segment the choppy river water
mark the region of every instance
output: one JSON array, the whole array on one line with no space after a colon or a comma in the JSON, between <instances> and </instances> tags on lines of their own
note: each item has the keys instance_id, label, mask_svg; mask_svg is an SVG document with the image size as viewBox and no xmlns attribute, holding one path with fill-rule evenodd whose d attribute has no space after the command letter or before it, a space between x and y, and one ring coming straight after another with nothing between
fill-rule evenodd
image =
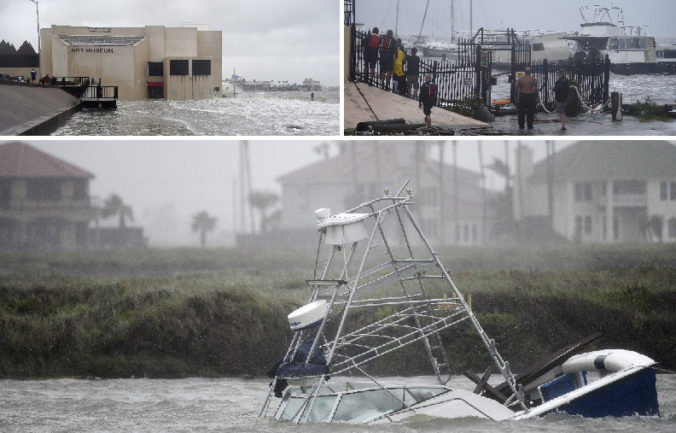
<instances>
[{"instance_id":1,"label":"choppy river water","mask_svg":"<svg viewBox=\"0 0 676 433\"><path fill-rule=\"evenodd\" d=\"M336 135L340 134L339 107L339 91L316 91L314 101L310 100L310 92L241 93L234 97L209 99L194 101L119 101L117 111L83 111L75 113L63 126L55 131L53 135L64 135L119 136L138 135L142 136L175 135L190 136L194 135L233 136Z\"/></svg>"},{"instance_id":2,"label":"choppy river water","mask_svg":"<svg viewBox=\"0 0 676 433\"><path fill-rule=\"evenodd\" d=\"M263 379L205 379L197 378L174 380L149 379L87 380L70 379L17 381L13 380L0 380L0 431L8 433L29 432L41 433L46 432L142 432L146 433L183 432L363 432L372 431L395 432L575 432L672 432L676 431L676 374L658 375L657 383L662 416L590 419L563 415L552 415L535 420L494 422L470 418L451 421L445 420L419 420L397 424L372 426L336 424L314 424L298 426L269 419L258 420L257 415L268 388L268 381ZM432 378L387 378L386 382L406 383L423 381L433 383ZM452 380L450 385L467 389L474 387L468 380L459 377Z\"/></svg>"}]
</instances>

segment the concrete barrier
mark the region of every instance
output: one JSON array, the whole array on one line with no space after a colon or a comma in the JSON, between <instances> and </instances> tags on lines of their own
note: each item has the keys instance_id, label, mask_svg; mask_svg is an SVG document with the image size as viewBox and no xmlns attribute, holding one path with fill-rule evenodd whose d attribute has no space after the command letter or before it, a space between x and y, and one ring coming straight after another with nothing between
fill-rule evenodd
<instances>
[{"instance_id":1,"label":"concrete barrier","mask_svg":"<svg viewBox=\"0 0 676 433\"><path fill-rule=\"evenodd\" d=\"M61 89L48 87L21 85L14 85L0 82L0 135L48 135L65 123L72 114L80 108L79 100Z\"/></svg>"}]
</instances>

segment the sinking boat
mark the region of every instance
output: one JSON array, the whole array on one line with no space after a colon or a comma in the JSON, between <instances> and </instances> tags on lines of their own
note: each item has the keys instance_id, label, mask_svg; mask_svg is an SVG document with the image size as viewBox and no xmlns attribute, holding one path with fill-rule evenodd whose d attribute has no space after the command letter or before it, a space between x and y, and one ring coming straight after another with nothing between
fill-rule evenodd
<instances>
[{"instance_id":1,"label":"sinking boat","mask_svg":"<svg viewBox=\"0 0 676 433\"><path fill-rule=\"evenodd\" d=\"M273 379L259 415L296 423L319 422L368 423L372 424L396 422L415 416L446 418L476 417L499 421L524 419L559 412L592 417L638 415L659 416L653 359L635 352L617 349L581 353L583 348L600 337L598 333L563 349L541 363L515 375L499 352L495 341L488 336L428 241L413 213L414 197L405 183L394 195L388 193L336 215L324 207L316 211L319 244L313 277L306 282L313 291L307 304L288 314L293 336L286 352L268 374ZM467 324L475 331L478 343L484 346L493 363L481 377L466 373L477 385L473 391L450 387L451 367L441 334L446 329ZM369 365L413 344L419 345L421 357L426 357L438 385L386 385L367 371ZM495 370L505 382L492 386L487 382Z\"/></svg>"},{"instance_id":2,"label":"sinking boat","mask_svg":"<svg viewBox=\"0 0 676 433\"><path fill-rule=\"evenodd\" d=\"M641 27L631 27L625 25L623 10L617 6L607 7L596 5L579 8L584 22L580 26L579 35L566 37L577 43L575 58L585 58L601 60L608 56L611 63L611 72L624 75L643 74L676 74L676 62L661 61L658 55L655 38L645 34Z\"/></svg>"}]
</instances>

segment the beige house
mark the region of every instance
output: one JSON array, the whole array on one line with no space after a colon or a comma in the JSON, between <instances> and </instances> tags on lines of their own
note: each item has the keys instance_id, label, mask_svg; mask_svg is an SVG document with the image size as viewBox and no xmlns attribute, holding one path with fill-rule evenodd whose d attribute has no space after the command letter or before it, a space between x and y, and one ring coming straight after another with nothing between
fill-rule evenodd
<instances>
[{"instance_id":1,"label":"beige house","mask_svg":"<svg viewBox=\"0 0 676 433\"><path fill-rule=\"evenodd\" d=\"M92 207L89 192L89 182L94 176L89 172L49 155L23 143L12 142L0 145L0 248L77 249L87 247L89 222L96 218L96 210Z\"/></svg>"},{"instance_id":2,"label":"beige house","mask_svg":"<svg viewBox=\"0 0 676 433\"><path fill-rule=\"evenodd\" d=\"M360 141L343 143L339 156L327 158L284 175L276 179L282 186L281 202L282 212L281 229L300 230L315 226L314 212L317 208L328 207L334 214L381 195L387 188L393 195L408 179L410 189L415 198L417 219L428 238L437 244L478 245L489 240L493 217L485 213L480 174L447 164L441 164L433 156L441 143L429 142L415 142Z\"/></svg>"},{"instance_id":3,"label":"beige house","mask_svg":"<svg viewBox=\"0 0 676 433\"><path fill-rule=\"evenodd\" d=\"M89 77L96 81L100 78L103 86L118 86L118 96L120 100L140 100L154 98L163 98L173 100L184 100L203 99L221 96L222 62L222 32L203 30L198 26L171 28L160 26L130 27L82 27L54 25L40 30L42 50L40 58L43 75L47 74L58 77Z\"/></svg>"},{"instance_id":4,"label":"beige house","mask_svg":"<svg viewBox=\"0 0 676 433\"><path fill-rule=\"evenodd\" d=\"M665 141L582 141L574 144L533 165L532 152L527 146L521 146L517 152L521 173L516 175L514 193L514 215L517 220L549 218L549 209L552 209L551 224L554 231L568 240L587 243L676 242L676 146ZM550 206L548 196L552 202Z\"/></svg>"}]
</instances>

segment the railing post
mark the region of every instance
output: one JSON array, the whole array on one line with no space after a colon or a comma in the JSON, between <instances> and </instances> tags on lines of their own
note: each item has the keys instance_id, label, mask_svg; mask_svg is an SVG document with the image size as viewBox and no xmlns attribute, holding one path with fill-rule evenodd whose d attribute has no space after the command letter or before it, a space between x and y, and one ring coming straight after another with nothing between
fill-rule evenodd
<instances>
[{"instance_id":1,"label":"railing post","mask_svg":"<svg viewBox=\"0 0 676 433\"><path fill-rule=\"evenodd\" d=\"M474 69L475 67L475 79L474 98L479 100L481 93L481 47L480 45L476 47L476 55Z\"/></svg>"},{"instance_id":2,"label":"railing post","mask_svg":"<svg viewBox=\"0 0 676 433\"><path fill-rule=\"evenodd\" d=\"M548 60L544 58L543 65L543 80L542 87L544 95L543 102L546 107L549 103L549 75Z\"/></svg>"},{"instance_id":3,"label":"railing post","mask_svg":"<svg viewBox=\"0 0 676 433\"><path fill-rule=\"evenodd\" d=\"M609 99L609 84L610 76L609 78L610 70L610 62L609 55L605 55L604 68L604 84L603 103L607 103Z\"/></svg>"},{"instance_id":4,"label":"railing post","mask_svg":"<svg viewBox=\"0 0 676 433\"><path fill-rule=\"evenodd\" d=\"M358 47L356 35L356 27L353 22L350 27L350 37L351 45L349 72L349 78L352 82L356 80L356 72L355 74L356 67L356 63L357 55L356 51Z\"/></svg>"},{"instance_id":5,"label":"railing post","mask_svg":"<svg viewBox=\"0 0 676 433\"><path fill-rule=\"evenodd\" d=\"M511 44L511 60L510 83L510 101L515 104L516 98L516 89L515 85L516 69L516 48L515 44Z\"/></svg>"}]
</instances>

